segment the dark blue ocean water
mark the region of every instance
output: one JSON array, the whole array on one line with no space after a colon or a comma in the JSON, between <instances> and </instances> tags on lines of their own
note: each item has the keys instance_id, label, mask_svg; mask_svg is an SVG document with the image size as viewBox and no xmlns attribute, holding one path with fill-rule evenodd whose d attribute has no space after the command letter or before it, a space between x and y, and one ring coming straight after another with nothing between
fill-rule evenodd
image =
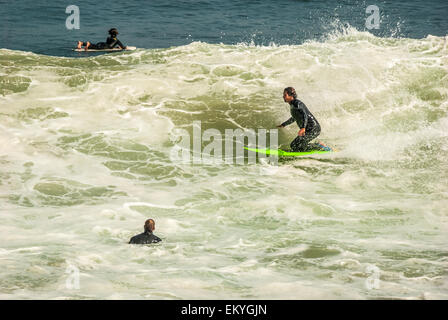
<instances>
[{"instance_id":1,"label":"dark blue ocean water","mask_svg":"<svg viewBox=\"0 0 448 320\"><path fill-rule=\"evenodd\" d=\"M282 44L299 44L308 39L318 39L338 28L349 25L361 31L366 29L365 23L368 16L365 9L370 5L377 5L381 20L379 29L368 30L377 36L386 37L398 37L421 38L431 35L443 36L448 33L448 0L385 1L381 0L364 1L348 0L342 1L320 0L278 0L274 1L246 0L159 0L141 1L135 0L102 2L82 0L58 1L35 0L5 1L1 0L0 5L0 47L53 55L73 55L70 50L78 39L95 42L104 41L107 36L106 32L111 26L120 30L120 39L126 44L144 48L162 48L187 44L196 41L231 44L244 42L259 45ZM80 11L80 30L67 30L65 22L69 15L65 12L68 5L77 5Z\"/></svg>"}]
</instances>

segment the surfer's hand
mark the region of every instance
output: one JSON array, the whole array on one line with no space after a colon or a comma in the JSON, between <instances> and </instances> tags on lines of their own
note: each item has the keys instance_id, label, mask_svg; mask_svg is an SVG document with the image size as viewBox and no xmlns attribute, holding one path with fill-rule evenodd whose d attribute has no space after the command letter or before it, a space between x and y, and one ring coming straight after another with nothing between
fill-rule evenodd
<instances>
[{"instance_id":1,"label":"surfer's hand","mask_svg":"<svg viewBox=\"0 0 448 320\"><path fill-rule=\"evenodd\" d=\"M298 135L300 136L304 136L305 134L305 128L303 128L299 130Z\"/></svg>"}]
</instances>

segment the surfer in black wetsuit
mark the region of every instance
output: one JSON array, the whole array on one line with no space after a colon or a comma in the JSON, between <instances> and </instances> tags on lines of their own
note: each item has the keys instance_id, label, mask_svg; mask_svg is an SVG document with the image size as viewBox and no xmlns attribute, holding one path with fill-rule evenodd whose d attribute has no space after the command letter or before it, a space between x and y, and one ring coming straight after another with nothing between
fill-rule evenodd
<instances>
[{"instance_id":1,"label":"surfer in black wetsuit","mask_svg":"<svg viewBox=\"0 0 448 320\"><path fill-rule=\"evenodd\" d=\"M106 42L99 42L95 44L90 43L89 41L86 42L78 41L77 49L81 49L83 45L84 46L86 51L89 49L94 49L98 50L105 49L112 49L116 47L117 45L121 49L126 49L127 47L125 46L117 39L118 31L116 28L111 28L108 32L110 36L107 38Z\"/></svg>"},{"instance_id":2,"label":"surfer in black wetsuit","mask_svg":"<svg viewBox=\"0 0 448 320\"><path fill-rule=\"evenodd\" d=\"M155 222L153 219L149 219L145 221L144 228L144 232L131 238L129 242L129 244L147 244L156 243L162 241L159 237L156 236L152 233L155 228Z\"/></svg>"},{"instance_id":3,"label":"surfer in black wetsuit","mask_svg":"<svg viewBox=\"0 0 448 320\"><path fill-rule=\"evenodd\" d=\"M320 125L316 119L311 113L303 102L297 99L297 95L295 89L292 87L288 87L284 89L283 98L285 102L290 104L291 118L276 127L282 128L294 122L296 122L300 129L296 138L290 143L291 151L296 152L302 152L314 149L321 149L326 150L327 147L321 143L310 144L310 141L316 138L320 134L321 130Z\"/></svg>"}]
</instances>

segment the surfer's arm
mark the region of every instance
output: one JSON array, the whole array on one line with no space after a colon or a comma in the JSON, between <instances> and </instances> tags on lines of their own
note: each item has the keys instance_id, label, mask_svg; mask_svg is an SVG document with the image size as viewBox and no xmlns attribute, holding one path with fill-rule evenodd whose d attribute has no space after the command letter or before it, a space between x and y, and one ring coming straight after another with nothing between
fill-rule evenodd
<instances>
[{"instance_id":1,"label":"surfer's arm","mask_svg":"<svg viewBox=\"0 0 448 320\"><path fill-rule=\"evenodd\" d=\"M116 44L117 46L118 44L121 49L125 49L127 47L123 45L120 40L117 39Z\"/></svg>"},{"instance_id":2,"label":"surfer's arm","mask_svg":"<svg viewBox=\"0 0 448 320\"><path fill-rule=\"evenodd\" d=\"M121 42L120 40L116 39L114 41L109 44L109 48L111 49L115 48L116 44L117 45L122 49L125 49L125 47Z\"/></svg>"},{"instance_id":3,"label":"surfer's arm","mask_svg":"<svg viewBox=\"0 0 448 320\"><path fill-rule=\"evenodd\" d=\"M291 117L286 121L284 122L279 126L284 127L294 122L296 120L292 117Z\"/></svg>"}]
</instances>

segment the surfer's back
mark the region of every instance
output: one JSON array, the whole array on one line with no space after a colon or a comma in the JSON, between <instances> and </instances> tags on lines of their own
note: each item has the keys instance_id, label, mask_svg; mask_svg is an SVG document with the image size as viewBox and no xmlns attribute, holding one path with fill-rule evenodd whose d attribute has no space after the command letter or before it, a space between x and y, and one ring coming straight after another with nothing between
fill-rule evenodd
<instances>
[{"instance_id":1,"label":"surfer's back","mask_svg":"<svg viewBox=\"0 0 448 320\"><path fill-rule=\"evenodd\" d=\"M161 239L153 234L149 231L146 231L142 233L132 237L129 242L129 244L147 244L156 243L161 241Z\"/></svg>"}]
</instances>

